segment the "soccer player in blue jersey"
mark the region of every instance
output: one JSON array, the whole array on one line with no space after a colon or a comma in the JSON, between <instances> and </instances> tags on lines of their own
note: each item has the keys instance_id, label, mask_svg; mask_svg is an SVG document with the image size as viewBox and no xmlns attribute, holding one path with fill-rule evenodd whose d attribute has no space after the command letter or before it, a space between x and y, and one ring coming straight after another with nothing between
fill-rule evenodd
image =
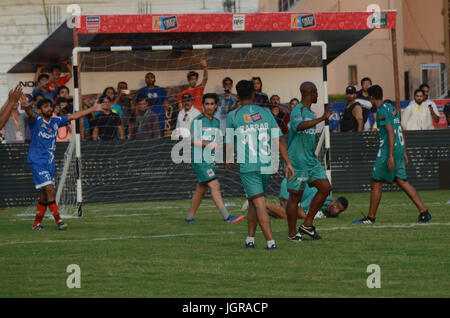
<instances>
[{"instance_id":1,"label":"soccer player in blue jersey","mask_svg":"<svg viewBox=\"0 0 450 318\"><path fill-rule=\"evenodd\" d=\"M43 229L41 224L48 206L53 215L59 230L65 230L67 226L60 217L55 199L56 195L54 179L55 175L55 167L54 154L56 147L56 139L58 128L69 125L71 120L75 120L80 118L93 112L102 110L101 104L96 104L87 110L76 112L71 115L52 117L54 109L52 101L47 99L40 100L37 105L40 114L35 113L31 108L31 104L27 103L25 98L21 98L21 103L25 110L29 118L29 124L31 132L31 141L27 159L27 163L31 164L32 175L36 189L40 189L40 198L37 207L37 211L34 223L32 229L36 231Z\"/></svg>"}]
</instances>

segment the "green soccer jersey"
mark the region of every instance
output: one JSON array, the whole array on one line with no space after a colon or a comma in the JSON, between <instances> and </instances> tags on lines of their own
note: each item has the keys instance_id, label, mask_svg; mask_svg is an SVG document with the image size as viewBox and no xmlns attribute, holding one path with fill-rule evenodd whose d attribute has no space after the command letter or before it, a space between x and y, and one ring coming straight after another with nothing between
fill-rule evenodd
<instances>
[{"instance_id":1,"label":"green soccer jersey","mask_svg":"<svg viewBox=\"0 0 450 318\"><path fill-rule=\"evenodd\" d=\"M393 153L394 159L402 159L404 155L404 143L400 119L399 115L396 108L390 104L385 103L379 107L377 111L376 121L378 129L379 145L379 149L377 157L385 158L387 159L389 155L389 145L388 134L385 127L388 124L392 126L395 135L394 140L394 151Z\"/></svg>"},{"instance_id":2,"label":"green soccer jersey","mask_svg":"<svg viewBox=\"0 0 450 318\"><path fill-rule=\"evenodd\" d=\"M292 165L295 170L309 170L315 167L319 162L315 155L316 139L316 126L302 131L297 131L297 128L300 123L314 119L314 113L300 103L292 109L290 117L290 126L288 142L288 154Z\"/></svg>"},{"instance_id":3,"label":"green soccer jersey","mask_svg":"<svg viewBox=\"0 0 450 318\"><path fill-rule=\"evenodd\" d=\"M220 142L220 121L213 117L211 120L204 115L205 114L200 114L192 121L191 126L191 140L199 140L203 142ZM215 163L215 152L211 150L196 146L192 145L191 154L192 159L192 163Z\"/></svg>"},{"instance_id":4,"label":"green soccer jersey","mask_svg":"<svg viewBox=\"0 0 450 318\"><path fill-rule=\"evenodd\" d=\"M240 165L240 172L243 173L259 171L266 173L270 173L272 162L271 153L272 143L272 139L280 137L282 134L271 112L266 109L256 105L245 105L234 110L229 113L227 119L227 123L226 144L234 143L237 154L237 161ZM229 133L229 129L233 129L234 134Z\"/></svg>"}]
</instances>

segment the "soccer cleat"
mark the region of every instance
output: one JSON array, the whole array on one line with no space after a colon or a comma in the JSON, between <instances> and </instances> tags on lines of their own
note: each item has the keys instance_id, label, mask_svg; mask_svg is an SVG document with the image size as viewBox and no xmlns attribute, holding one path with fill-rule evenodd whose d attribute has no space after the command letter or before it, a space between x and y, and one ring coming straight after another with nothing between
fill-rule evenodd
<instances>
[{"instance_id":1,"label":"soccer cleat","mask_svg":"<svg viewBox=\"0 0 450 318\"><path fill-rule=\"evenodd\" d=\"M245 243L245 247L248 249L255 249L255 245L254 242L247 242L249 243Z\"/></svg>"},{"instance_id":2,"label":"soccer cleat","mask_svg":"<svg viewBox=\"0 0 450 318\"><path fill-rule=\"evenodd\" d=\"M68 225L61 220L58 222L57 228L58 226L58 230L66 230L68 226Z\"/></svg>"},{"instance_id":3,"label":"soccer cleat","mask_svg":"<svg viewBox=\"0 0 450 318\"><path fill-rule=\"evenodd\" d=\"M266 250L277 250L277 248L276 244L272 244L270 247L266 247Z\"/></svg>"},{"instance_id":4,"label":"soccer cleat","mask_svg":"<svg viewBox=\"0 0 450 318\"><path fill-rule=\"evenodd\" d=\"M249 203L247 199L242 206L241 209L241 211L245 212L248 211Z\"/></svg>"},{"instance_id":5,"label":"soccer cleat","mask_svg":"<svg viewBox=\"0 0 450 318\"><path fill-rule=\"evenodd\" d=\"M311 237L312 239L319 240L321 239L321 237L316 231L314 226L307 227L302 224L299 228L298 230L300 234L305 234Z\"/></svg>"},{"instance_id":6,"label":"soccer cleat","mask_svg":"<svg viewBox=\"0 0 450 318\"><path fill-rule=\"evenodd\" d=\"M351 221L353 222L351 223L358 224L371 224L375 223L375 218L365 217L365 218L358 220Z\"/></svg>"},{"instance_id":7,"label":"soccer cleat","mask_svg":"<svg viewBox=\"0 0 450 318\"><path fill-rule=\"evenodd\" d=\"M32 230L35 231L39 231L44 229L43 226L42 227L40 223L38 224L37 225L32 227Z\"/></svg>"},{"instance_id":8,"label":"soccer cleat","mask_svg":"<svg viewBox=\"0 0 450 318\"><path fill-rule=\"evenodd\" d=\"M431 220L432 218L431 214L430 214L427 209L425 212L420 213L418 219L418 223L425 223Z\"/></svg>"},{"instance_id":9,"label":"soccer cleat","mask_svg":"<svg viewBox=\"0 0 450 318\"><path fill-rule=\"evenodd\" d=\"M300 233L297 233L296 235L292 237L288 236L288 241L293 242L302 242L302 237Z\"/></svg>"},{"instance_id":10,"label":"soccer cleat","mask_svg":"<svg viewBox=\"0 0 450 318\"><path fill-rule=\"evenodd\" d=\"M239 216L235 216L229 215L229 217L225 220L223 221L230 223L237 223L244 219L244 216L243 215Z\"/></svg>"},{"instance_id":11,"label":"soccer cleat","mask_svg":"<svg viewBox=\"0 0 450 318\"><path fill-rule=\"evenodd\" d=\"M185 222L188 223L194 223L197 221L194 219L185 219Z\"/></svg>"}]
</instances>

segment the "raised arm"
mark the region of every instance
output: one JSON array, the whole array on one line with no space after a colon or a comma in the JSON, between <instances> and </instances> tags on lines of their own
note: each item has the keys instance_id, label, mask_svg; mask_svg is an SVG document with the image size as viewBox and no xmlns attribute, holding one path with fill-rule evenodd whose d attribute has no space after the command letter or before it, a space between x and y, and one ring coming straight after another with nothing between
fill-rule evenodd
<instances>
[{"instance_id":1,"label":"raised arm","mask_svg":"<svg viewBox=\"0 0 450 318\"><path fill-rule=\"evenodd\" d=\"M202 57L200 61L201 64L203 68L203 78L201 84L205 88L208 80L208 75L207 64L206 60Z\"/></svg>"},{"instance_id":2,"label":"raised arm","mask_svg":"<svg viewBox=\"0 0 450 318\"><path fill-rule=\"evenodd\" d=\"M11 114L13 108L15 104L17 104L22 95L22 88L19 83L15 88L15 89L10 91L8 95L8 98L0 110L0 129L2 129L8 120Z\"/></svg>"},{"instance_id":3,"label":"raised arm","mask_svg":"<svg viewBox=\"0 0 450 318\"><path fill-rule=\"evenodd\" d=\"M96 102L95 102L94 106L91 107L85 110L76 112L68 116L68 121L75 120L76 120L85 116L91 113L98 111L102 111L102 105Z\"/></svg>"},{"instance_id":4,"label":"raised arm","mask_svg":"<svg viewBox=\"0 0 450 318\"><path fill-rule=\"evenodd\" d=\"M62 64L65 65L68 71L67 78L67 80L70 80L72 78L73 74L72 68L70 64L66 61L63 61Z\"/></svg>"},{"instance_id":5,"label":"raised arm","mask_svg":"<svg viewBox=\"0 0 450 318\"><path fill-rule=\"evenodd\" d=\"M35 76L35 82L38 83L38 79L44 68L44 66L43 65L39 65L37 68Z\"/></svg>"}]
</instances>

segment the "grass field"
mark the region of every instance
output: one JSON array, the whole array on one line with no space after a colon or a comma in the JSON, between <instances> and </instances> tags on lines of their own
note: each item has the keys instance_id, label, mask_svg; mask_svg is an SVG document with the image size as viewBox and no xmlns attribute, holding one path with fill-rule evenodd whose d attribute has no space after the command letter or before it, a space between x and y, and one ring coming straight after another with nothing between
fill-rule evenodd
<instances>
[{"instance_id":1,"label":"grass field","mask_svg":"<svg viewBox=\"0 0 450 318\"><path fill-rule=\"evenodd\" d=\"M345 194L350 202L349 209L336 219L316 220L315 225L324 240L293 243L287 241L287 224L285 220L272 219L272 227L279 250L267 252L262 232L257 233L255 250L245 250L244 245L247 228L246 220L236 224L223 223L210 198L203 202L196 217L197 223L187 224L183 221L190 202L186 200L120 204L86 205L84 209L85 217L65 219L69 226L67 231L58 231L51 217L43 221L44 231L34 232L30 231L33 215L23 215L24 208L10 208L0 211L0 297L227 297L407 297L450 297L450 215L450 191L425 191L419 193L434 218L428 224L415 225L418 213L404 193L384 193L375 225L354 225L351 221L362 217L368 210L369 194ZM78 264L81 269L81 288L70 289L65 285L69 274L65 271L69 264ZM370 289L365 285L369 275L366 271L368 264L378 264L381 269L381 288ZM237 204L228 208L232 214L239 215L243 197L225 200Z\"/></svg>"}]
</instances>

